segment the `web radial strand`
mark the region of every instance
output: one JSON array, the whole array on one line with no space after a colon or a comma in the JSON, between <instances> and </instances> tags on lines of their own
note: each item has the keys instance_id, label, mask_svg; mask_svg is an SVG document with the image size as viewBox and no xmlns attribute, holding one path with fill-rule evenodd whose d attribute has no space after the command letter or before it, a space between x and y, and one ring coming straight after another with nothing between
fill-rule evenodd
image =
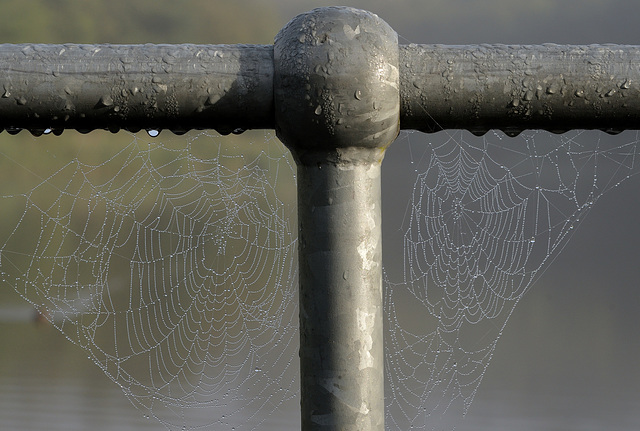
<instances>
[{"instance_id":1,"label":"web radial strand","mask_svg":"<svg viewBox=\"0 0 640 431\"><path fill-rule=\"evenodd\" d=\"M409 145L411 157L407 161L415 168L403 170L415 172L413 188L404 221L404 269L401 281L387 277L385 304L388 320L386 335L387 429L453 429L457 419L468 411L509 317L527 290L563 248L579 223L602 195L638 173L637 158L640 149L636 132L610 136L601 133L577 131L561 135L532 131L511 139L498 131L478 138L464 132L442 133L434 135L403 134L400 145Z\"/></svg>"},{"instance_id":2,"label":"web radial strand","mask_svg":"<svg viewBox=\"0 0 640 431\"><path fill-rule=\"evenodd\" d=\"M137 134L116 149L82 149L72 146L62 164L49 157L34 166L5 152L2 163L29 178L22 191L4 189L3 208L15 222L10 229L4 228L0 248L2 279L41 311L69 340L86 350L87 354L148 417L160 420L168 429L259 429L276 409L297 401L297 281L294 165L280 144L271 139L253 146L243 140L239 145L204 132L179 138L163 136L161 141ZM42 149L42 142L34 141L31 150Z\"/></svg>"}]
</instances>

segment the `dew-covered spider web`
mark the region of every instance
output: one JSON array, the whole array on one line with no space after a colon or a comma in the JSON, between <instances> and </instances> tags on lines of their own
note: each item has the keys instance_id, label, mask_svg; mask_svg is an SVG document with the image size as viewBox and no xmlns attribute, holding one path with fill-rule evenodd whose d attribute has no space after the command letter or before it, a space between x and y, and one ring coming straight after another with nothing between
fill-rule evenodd
<instances>
[{"instance_id":1,"label":"dew-covered spider web","mask_svg":"<svg viewBox=\"0 0 640 431\"><path fill-rule=\"evenodd\" d=\"M52 136L22 139L19 146L9 140L0 148L1 183L0 270L3 288L10 288L32 304L116 384L142 413L170 430L263 430L300 428L297 413L299 400L297 352L297 233L295 211L295 167L289 155L269 131L228 138L206 131L183 136L130 134L121 142L108 137L99 143ZM387 429L453 429L456 419L468 411L510 315L529 287L566 244L572 233L600 196L637 173L638 135L628 132L614 137L600 133L573 132L561 135L530 131L513 138L496 131L479 138L465 132L443 132L433 135L405 132L389 150L407 153L402 164L384 167L383 182L394 189L394 199L406 193L402 207L393 239L385 236L385 305L387 316L385 333Z\"/></svg>"},{"instance_id":2,"label":"dew-covered spider web","mask_svg":"<svg viewBox=\"0 0 640 431\"><path fill-rule=\"evenodd\" d=\"M132 136L122 145L71 145L66 155L56 154L56 142L26 144L27 148L3 148L1 163L17 175L11 183L5 176L2 209L11 213L3 218L0 258L1 280L31 303L73 343L79 345L146 417L157 419L169 429L260 429L268 415L287 403L297 403L297 289L294 167L283 147L268 136L254 144L205 132L181 137L163 133L161 141L144 133Z\"/></svg>"},{"instance_id":3,"label":"dew-covered spider web","mask_svg":"<svg viewBox=\"0 0 640 431\"><path fill-rule=\"evenodd\" d=\"M453 429L457 419L466 414L477 392L503 330L516 305L534 282L563 249L581 221L601 196L638 172L637 158L640 149L637 132L613 136L598 132L575 131L561 135L529 130L516 137L508 137L500 132L491 132L479 138L466 132L442 132L437 136L405 134L402 141L408 148L408 158L415 174L408 208L403 217L403 268L398 274L399 281L389 278L386 285L387 336L385 349L387 377L387 425L389 429L419 429L432 430Z\"/></svg>"}]
</instances>

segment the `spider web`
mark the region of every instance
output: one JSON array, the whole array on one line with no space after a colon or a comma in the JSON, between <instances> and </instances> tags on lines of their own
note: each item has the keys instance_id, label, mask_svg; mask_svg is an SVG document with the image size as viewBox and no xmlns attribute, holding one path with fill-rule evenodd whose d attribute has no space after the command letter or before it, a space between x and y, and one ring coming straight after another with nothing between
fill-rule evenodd
<instances>
[{"instance_id":1,"label":"spider web","mask_svg":"<svg viewBox=\"0 0 640 431\"><path fill-rule=\"evenodd\" d=\"M266 144L254 145L204 132L184 138L164 137L161 143L142 134L132 136L132 141L119 146L115 142L108 148L80 148L60 164L54 152L33 167L33 160L15 160L18 155L33 157L43 147L20 148L20 154L3 153L3 164L17 167L27 191L3 195L3 212L12 212L13 221L5 225L0 248L1 279L33 305L73 343L78 345L121 388L134 405L170 429L228 429L242 423L244 429L258 429L272 411L297 398L297 324L296 231L292 208L294 187L293 166L282 146L267 135Z\"/></svg>"},{"instance_id":2,"label":"spider web","mask_svg":"<svg viewBox=\"0 0 640 431\"><path fill-rule=\"evenodd\" d=\"M421 429L438 430L455 428L456 419L467 414L505 326L516 305L550 262L557 257L581 221L601 196L637 172L638 136L629 132L615 137L593 132L574 131L563 135L554 135L544 132L526 132L512 139L497 131L478 138L465 132L445 133L414 146L415 135L405 134L404 144L412 148L415 180L404 224L404 252L402 282L386 281L387 336L385 349L387 378L387 424L390 429Z\"/></svg>"},{"instance_id":3,"label":"spider web","mask_svg":"<svg viewBox=\"0 0 640 431\"><path fill-rule=\"evenodd\" d=\"M3 147L0 162L5 181L0 184L5 222L0 227L0 274L3 285L11 287L34 306L73 343L80 347L147 417L158 419L167 429L264 429L281 419L273 413L296 408L298 401L297 281L295 199L295 166L279 142L268 133L248 139L201 132L179 137L163 134L161 140L143 134L125 135L125 142L91 146L73 144L65 151L59 137L45 145L46 136L20 146ZM394 182L407 171L408 205L401 230L399 271L386 253L385 308L387 319L385 332L387 429L450 429L468 411L510 315L531 285L566 244L572 233L599 197L637 172L638 136L628 132L615 137L578 131L562 135L531 131L512 139L496 131L479 138L462 131L428 135L404 132L389 151L409 151L403 167L386 171L383 181Z\"/></svg>"}]
</instances>

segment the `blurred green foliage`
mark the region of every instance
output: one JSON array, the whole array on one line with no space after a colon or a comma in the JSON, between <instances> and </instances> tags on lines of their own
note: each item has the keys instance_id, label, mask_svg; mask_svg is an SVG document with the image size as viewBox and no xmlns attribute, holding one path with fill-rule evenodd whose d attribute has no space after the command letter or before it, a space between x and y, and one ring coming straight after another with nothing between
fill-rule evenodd
<instances>
[{"instance_id":1,"label":"blurred green foliage","mask_svg":"<svg viewBox=\"0 0 640 431\"><path fill-rule=\"evenodd\" d=\"M0 6L0 43L212 43L271 43L280 25L274 9L262 0L116 0L104 1L82 0L4 0Z\"/></svg>"}]
</instances>

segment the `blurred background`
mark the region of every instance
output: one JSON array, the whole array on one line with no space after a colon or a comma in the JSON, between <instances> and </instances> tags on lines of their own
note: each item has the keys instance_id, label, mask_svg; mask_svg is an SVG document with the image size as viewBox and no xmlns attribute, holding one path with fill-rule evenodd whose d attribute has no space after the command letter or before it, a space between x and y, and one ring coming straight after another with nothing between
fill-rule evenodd
<instances>
[{"instance_id":1,"label":"blurred background","mask_svg":"<svg viewBox=\"0 0 640 431\"><path fill-rule=\"evenodd\" d=\"M468 415L456 430L619 430L640 429L640 316L640 252L640 205L634 197L640 188L640 179L635 177L599 200L564 250L522 300L510 320ZM307 0L4 0L0 6L0 43L271 43L278 30L296 14L333 3ZM158 422L146 420L81 349L70 343L53 328L38 321L35 311L11 289L2 285L0 301L0 430L115 430L162 429ZM399 33L401 43L473 44L478 43L534 44L545 43L589 44L594 43L640 44L636 23L640 15L640 4L623 0L434 0L345 1L341 4L375 11ZM400 226L410 191L395 193L398 172L406 169L406 152L391 146L384 164L385 245L401 240ZM131 135L94 132L86 136L65 131L64 137L74 152L80 146L121 145L131 141ZM55 137L34 138L24 132L16 136L0 134L2 152L56 145ZM401 261L401 256L385 255L385 266ZM5 189L12 179L4 176ZM413 143L422 139L413 134Z\"/></svg>"}]
</instances>

